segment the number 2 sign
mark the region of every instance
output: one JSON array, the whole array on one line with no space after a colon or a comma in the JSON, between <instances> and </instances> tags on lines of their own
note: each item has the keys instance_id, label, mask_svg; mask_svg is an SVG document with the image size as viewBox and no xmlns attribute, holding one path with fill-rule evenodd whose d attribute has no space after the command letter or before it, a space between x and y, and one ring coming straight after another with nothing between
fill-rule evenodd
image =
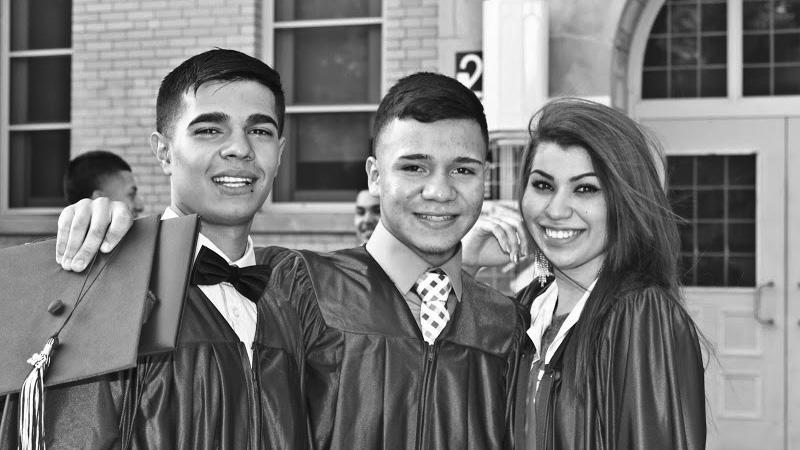
<instances>
[{"instance_id":1,"label":"number 2 sign","mask_svg":"<svg viewBox=\"0 0 800 450\"><path fill-rule=\"evenodd\" d=\"M482 77L484 69L482 55L482 51L472 51L468 52L456 52L456 63L455 78L460 82L473 91L480 98L482 98Z\"/></svg>"}]
</instances>

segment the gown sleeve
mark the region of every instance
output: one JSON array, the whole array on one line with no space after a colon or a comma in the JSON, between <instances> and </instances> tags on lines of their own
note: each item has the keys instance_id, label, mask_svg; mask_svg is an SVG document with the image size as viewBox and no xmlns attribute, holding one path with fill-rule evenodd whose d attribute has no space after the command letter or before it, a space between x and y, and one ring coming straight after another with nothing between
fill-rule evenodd
<instances>
[{"instance_id":1,"label":"gown sleeve","mask_svg":"<svg viewBox=\"0 0 800 450\"><path fill-rule=\"evenodd\" d=\"M299 339L300 350L304 357L304 363L301 369L309 415L309 424L311 437L314 441L314 448L330 448L337 404L340 369L343 347L343 337L338 331L328 326L319 306L317 292L310 276L305 260L299 252L287 251L282 255L271 276L271 287L278 296L291 304L291 308L300 324L301 332Z\"/></svg>"},{"instance_id":2,"label":"gown sleeve","mask_svg":"<svg viewBox=\"0 0 800 450\"><path fill-rule=\"evenodd\" d=\"M610 312L597 360L599 391L605 394L597 406L605 411L598 411L605 429L606 448L631 449L666 449L685 450L704 449L706 434L704 372L699 341L695 326L687 312L675 302L668 300L663 292L651 288L641 293L621 298Z\"/></svg>"}]
</instances>

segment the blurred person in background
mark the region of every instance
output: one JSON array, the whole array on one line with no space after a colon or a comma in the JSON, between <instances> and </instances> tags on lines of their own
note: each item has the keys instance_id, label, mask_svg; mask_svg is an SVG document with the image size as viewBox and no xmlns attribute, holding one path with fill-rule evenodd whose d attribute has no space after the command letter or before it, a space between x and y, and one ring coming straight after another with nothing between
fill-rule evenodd
<instances>
[{"instance_id":1,"label":"blurred person in background","mask_svg":"<svg viewBox=\"0 0 800 450\"><path fill-rule=\"evenodd\" d=\"M63 180L64 189L66 200L71 204L85 198L94 199L100 197L107 197L112 200L125 203L134 218L144 211L143 203L138 195L138 188L130 166L119 156L111 152L103 150L95 150L81 154L70 161Z\"/></svg>"},{"instance_id":2,"label":"blurred person in background","mask_svg":"<svg viewBox=\"0 0 800 450\"><path fill-rule=\"evenodd\" d=\"M365 189L358 192L356 199L355 206L354 224L356 236L358 240L358 245L364 245L368 241L377 225L380 218L380 198L370 193L369 190Z\"/></svg>"}]
</instances>

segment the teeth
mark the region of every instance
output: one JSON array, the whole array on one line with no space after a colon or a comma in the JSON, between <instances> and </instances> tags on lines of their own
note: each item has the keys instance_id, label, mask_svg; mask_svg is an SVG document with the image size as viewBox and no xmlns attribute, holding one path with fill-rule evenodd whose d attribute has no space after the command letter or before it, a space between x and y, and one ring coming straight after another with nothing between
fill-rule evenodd
<instances>
[{"instance_id":1,"label":"teeth","mask_svg":"<svg viewBox=\"0 0 800 450\"><path fill-rule=\"evenodd\" d=\"M545 233L549 238L556 239L568 239L578 234L580 230L558 230L547 228L545 228Z\"/></svg>"},{"instance_id":2,"label":"teeth","mask_svg":"<svg viewBox=\"0 0 800 450\"><path fill-rule=\"evenodd\" d=\"M428 215L420 214L420 218L431 221L437 221L441 222L449 220L450 220L454 217L451 215L444 216L432 215Z\"/></svg>"},{"instance_id":3,"label":"teeth","mask_svg":"<svg viewBox=\"0 0 800 450\"><path fill-rule=\"evenodd\" d=\"M228 176L219 176L217 177L213 177L213 180L215 183L222 184L229 187L243 187L249 185L253 183L253 179L251 178L240 177Z\"/></svg>"}]
</instances>

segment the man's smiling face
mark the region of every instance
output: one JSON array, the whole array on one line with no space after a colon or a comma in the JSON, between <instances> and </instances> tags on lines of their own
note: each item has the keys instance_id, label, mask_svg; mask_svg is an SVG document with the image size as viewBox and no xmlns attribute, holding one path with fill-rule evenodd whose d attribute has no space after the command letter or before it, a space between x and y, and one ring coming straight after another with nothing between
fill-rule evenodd
<instances>
[{"instance_id":1,"label":"man's smiling face","mask_svg":"<svg viewBox=\"0 0 800 450\"><path fill-rule=\"evenodd\" d=\"M380 196L381 221L390 233L433 266L442 264L454 254L462 238L478 218L482 206L486 152L486 145L478 123L468 119L448 119L425 123L410 119L394 119L385 125L376 138L376 156L369 158L367 165L370 192Z\"/></svg>"},{"instance_id":2,"label":"man's smiling face","mask_svg":"<svg viewBox=\"0 0 800 450\"><path fill-rule=\"evenodd\" d=\"M235 81L231 82L212 82L201 85L196 91L184 93L182 109L167 136L155 132L151 138L151 143L164 171L171 177L172 206L177 212L187 214L198 213L205 222L226 225L240 225L249 223L269 195L285 141L278 133L275 97L271 90L256 81Z\"/></svg>"}]
</instances>

